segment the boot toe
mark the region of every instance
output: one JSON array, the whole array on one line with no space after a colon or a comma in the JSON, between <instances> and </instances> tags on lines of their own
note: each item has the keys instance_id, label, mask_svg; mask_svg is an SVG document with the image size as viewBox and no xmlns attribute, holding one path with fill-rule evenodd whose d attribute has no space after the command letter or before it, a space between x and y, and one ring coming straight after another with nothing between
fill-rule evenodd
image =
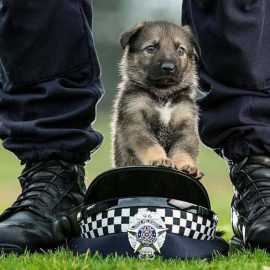
<instances>
[{"instance_id":1,"label":"boot toe","mask_svg":"<svg viewBox=\"0 0 270 270\"><path fill-rule=\"evenodd\" d=\"M10 218L5 221L0 223L0 250L5 253L12 253L12 252L21 254L26 250L31 251L35 250L38 246L45 246L46 240L50 241L50 235L46 234L46 232L44 224L40 224L37 220L32 219L32 215L27 213L22 212L16 214ZM20 219L25 215L25 220Z\"/></svg>"},{"instance_id":2,"label":"boot toe","mask_svg":"<svg viewBox=\"0 0 270 270\"><path fill-rule=\"evenodd\" d=\"M22 226L15 224L1 223L0 226L0 252L2 252L5 254L15 253L18 254L22 254L26 248L25 244L26 240L24 234L22 230Z\"/></svg>"},{"instance_id":3,"label":"boot toe","mask_svg":"<svg viewBox=\"0 0 270 270\"><path fill-rule=\"evenodd\" d=\"M249 228L247 232L246 239L246 243L247 243L253 248L263 248L268 250L269 252L270 248L270 216L268 216L263 219L264 220L260 219L258 220L252 224Z\"/></svg>"}]
</instances>

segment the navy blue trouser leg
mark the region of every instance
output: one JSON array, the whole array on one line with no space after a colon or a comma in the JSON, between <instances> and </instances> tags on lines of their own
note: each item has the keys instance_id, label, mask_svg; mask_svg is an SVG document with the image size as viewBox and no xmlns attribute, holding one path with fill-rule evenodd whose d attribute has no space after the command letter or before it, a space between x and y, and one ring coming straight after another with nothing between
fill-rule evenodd
<instances>
[{"instance_id":1,"label":"navy blue trouser leg","mask_svg":"<svg viewBox=\"0 0 270 270\"><path fill-rule=\"evenodd\" d=\"M92 129L91 124L95 117L95 109L97 101L101 98L103 90L100 78L100 69L94 46L91 30L92 24L92 11L91 0L0 0L0 132L4 147L15 153L21 161L40 161L52 159L61 159L74 162L83 162L89 159L90 153L102 142L102 135Z\"/></svg>"},{"instance_id":2,"label":"navy blue trouser leg","mask_svg":"<svg viewBox=\"0 0 270 270\"><path fill-rule=\"evenodd\" d=\"M201 58L200 77L202 81L203 89L207 95L198 101L201 109L201 117L199 127L200 135L203 143L219 152L231 160L239 160L249 155L270 154L270 46L270 0L220 0L216 1L210 0L184 0L183 9L183 24L190 24L198 42L201 48Z\"/></svg>"}]
</instances>

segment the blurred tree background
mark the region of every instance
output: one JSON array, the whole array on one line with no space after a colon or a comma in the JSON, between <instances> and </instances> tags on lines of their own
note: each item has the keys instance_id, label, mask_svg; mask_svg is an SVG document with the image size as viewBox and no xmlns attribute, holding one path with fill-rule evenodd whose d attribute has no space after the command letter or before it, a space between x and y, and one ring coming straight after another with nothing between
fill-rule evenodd
<instances>
[{"instance_id":1,"label":"blurred tree background","mask_svg":"<svg viewBox=\"0 0 270 270\"><path fill-rule=\"evenodd\" d=\"M102 69L102 78L105 88L106 93L98 107L97 119L94 126L104 134L104 142L98 151L92 156L92 160L88 163L86 168L87 174L87 183L90 183L94 177L111 167L111 148L110 133L111 107L116 91L116 86L119 81L118 70L118 63L120 59L122 51L119 42L120 34L135 23L142 20L167 20L180 25L181 19L181 0L93 0L94 12L94 37ZM199 167L206 174L202 182L206 187L209 193L213 208L220 216L220 228L228 232L227 238L231 236L231 231L229 222L230 216L230 202L232 191L228 176L228 170L225 162L211 151L202 146L202 149L199 161ZM19 162L13 154L0 147L0 212L7 207L13 202L20 191L20 187L17 179L22 169Z\"/></svg>"}]
</instances>

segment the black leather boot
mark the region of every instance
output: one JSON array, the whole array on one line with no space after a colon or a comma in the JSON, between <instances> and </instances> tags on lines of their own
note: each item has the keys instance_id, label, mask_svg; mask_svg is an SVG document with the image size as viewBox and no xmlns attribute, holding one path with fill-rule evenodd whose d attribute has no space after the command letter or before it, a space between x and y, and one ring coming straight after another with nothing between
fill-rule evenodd
<instances>
[{"instance_id":1,"label":"black leather boot","mask_svg":"<svg viewBox=\"0 0 270 270\"><path fill-rule=\"evenodd\" d=\"M25 168L19 178L22 188L22 192L14 204L3 213L0 217L0 252L8 253L13 252L18 253L22 253L26 250L33 251L52 249L63 244L70 238L77 234L79 229L77 223L77 214L81 208L86 190L84 182L84 170L83 165L76 165L66 162L57 160L37 163L27 163Z\"/></svg>"},{"instance_id":2,"label":"black leather boot","mask_svg":"<svg viewBox=\"0 0 270 270\"><path fill-rule=\"evenodd\" d=\"M235 236L232 238L231 243L236 246L243 246L251 248L264 248L270 251L270 157L264 156L255 156L244 159L241 163L233 164L231 168L231 179L235 189L235 193L232 202L232 225Z\"/></svg>"}]
</instances>

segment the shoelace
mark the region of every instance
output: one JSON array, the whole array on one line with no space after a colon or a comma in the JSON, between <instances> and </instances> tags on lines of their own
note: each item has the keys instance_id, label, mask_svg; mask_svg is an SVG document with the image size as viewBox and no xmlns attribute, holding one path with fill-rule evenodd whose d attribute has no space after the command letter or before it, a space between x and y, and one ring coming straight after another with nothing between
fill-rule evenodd
<instances>
[{"instance_id":1,"label":"shoelace","mask_svg":"<svg viewBox=\"0 0 270 270\"><path fill-rule=\"evenodd\" d=\"M44 209L40 209L40 204L47 207L47 203L43 199L41 195L45 194L52 198L54 198L48 190L48 187L52 187L56 192L59 192L59 188L55 185L54 181L56 177L60 177L65 180L65 177L59 173L60 169L57 172L49 168L52 167L60 167L59 162L55 161L54 163L50 162L41 162L32 166L29 169L25 168L23 172L19 178L22 186L22 192L17 199L14 204L5 211L5 213L12 213L21 211L26 210L31 212L41 217L44 217ZM41 177L37 179L32 180L36 173L40 173L42 172L50 174L45 177Z\"/></svg>"},{"instance_id":2,"label":"shoelace","mask_svg":"<svg viewBox=\"0 0 270 270\"><path fill-rule=\"evenodd\" d=\"M256 183L267 180L269 179L265 179L261 178L253 179L250 177L250 175L260 169L264 168L264 166L259 166L255 168L247 173L248 172L243 171L241 172L245 172L238 178L238 182L241 183L242 179L242 178L247 177L250 179L249 183L245 183L244 193L245 193L243 197L248 199L252 196L256 194L258 196L253 196L255 197L252 201L253 206L255 204L262 199L265 207L270 207L270 205L267 204L264 199L268 197L270 197L270 187L265 187L262 189L258 188L256 184ZM255 189L254 194L250 194L249 192L246 193L247 189L248 191L251 185L255 186ZM261 191L263 191L265 192L263 195Z\"/></svg>"}]
</instances>

